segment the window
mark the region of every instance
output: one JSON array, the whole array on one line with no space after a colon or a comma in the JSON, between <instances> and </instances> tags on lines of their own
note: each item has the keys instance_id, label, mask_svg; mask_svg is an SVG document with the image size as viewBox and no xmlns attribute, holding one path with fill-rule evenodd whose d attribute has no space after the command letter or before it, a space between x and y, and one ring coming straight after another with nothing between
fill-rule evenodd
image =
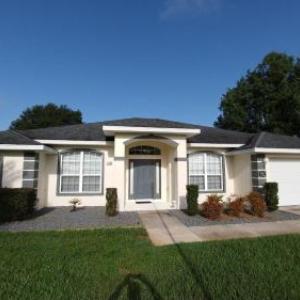
<instances>
[{"instance_id":1,"label":"window","mask_svg":"<svg viewBox=\"0 0 300 300\"><path fill-rule=\"evenodd\" d=\"M92 151L74 151L74 152L61 153L60 166L60 193L102 193L103 163L103 158L102 154Z\"/></svg>"},{"instance_id":2,"label":"window","mask_svg":"<svg viewBox=\"0 0 300 300\"><path fill-rule=\"evenodd\" d=\"M142 146L137 146L130 148L129 153L131 155L160 155L161 153L160 149L155 147L144 145L140 145Z\"/></svg>"},{"instance_id":3,"label":"window","mask_svg":"<svg viewBox=\"0 0 300 300\"><path fill-rule=\"evenodd\" d=\"M2 183L3 169L3 156L0 156L0 189L2 187Z\"/></svg>"},{"instance_id":4,"label":"window","mask_svg":"<svg viewBox=\"0 0 300 300\"><path fill-rule=\"evenodd\" d=\"M189 184L195 184L199 186L199 191L223 191L223 173L222 156L217 154L211 153L198 153L190 155L188 160L189 172Z\"/></svg>"},{"instance_id":5,"label":"window","mask_svg":"<svg viewBox=\"0 0 300 300\"><path fill-rule=\"evenodd\" d=\"M23 187L26 188L37 188L38 180L39 159L39 154L32 152L25 152L24 154L23 167Z\"/></svg>"}]
</instances>

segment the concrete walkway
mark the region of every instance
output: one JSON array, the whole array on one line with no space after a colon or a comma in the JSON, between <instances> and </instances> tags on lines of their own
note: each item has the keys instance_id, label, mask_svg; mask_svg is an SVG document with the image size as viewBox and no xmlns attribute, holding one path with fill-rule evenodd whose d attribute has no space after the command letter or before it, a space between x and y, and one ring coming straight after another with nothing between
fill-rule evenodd
<instances>
[{"instance_id":1,"label":"concrete walkway","mask_svg":"<svg viewBox=\"0 0 300 300\"><path fill-rule=\"evenodd\" d=\"M139 212L139 216L153 244L157 246L169 245L171 244L185 242L199 242L200 240L196 234L192 232L189 228L182 223L175 217L169 214L165 211L152 211L150 212Z\"/></svg>"},{"instance_id":2,"label":"concrete walkway","mask_svg":"<svg viewBox=\"0 0 300 300\"><path fill-rule=\"evenodd\" d=\"M178 220L177 218L166 211L154 211L150 212L139 212L140 219L145 227L151 240L154 245L159 246L168 245L178 243L211 241L212 240L220 240L242 238L249 238L266 236L295 233L300 233L300 221L298 220L252 223L238 224L218 225L196 226L188 227Z\"/></svg>"},{"instance_id":3,"label":"concrete walkway","mask_svg":"<svg viewBox=\"0 0 300 300\"><path fill-rule=\"evenodd\" d=\"M200 226L190 227L190 230L198 236L202 241L221 240L230 239L245 238L249 238L267 236L286 234L296 233L300 233L300 220L292 221L287 221L265 222L258 223L238 224L219 225L207 226Z\"/></svg>"}]
</instances>

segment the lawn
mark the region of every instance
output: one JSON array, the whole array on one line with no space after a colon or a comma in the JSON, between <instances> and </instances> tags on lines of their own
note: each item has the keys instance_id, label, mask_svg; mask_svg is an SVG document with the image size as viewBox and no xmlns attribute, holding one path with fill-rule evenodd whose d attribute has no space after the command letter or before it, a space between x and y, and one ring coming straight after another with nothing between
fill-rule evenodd
<instances>
[{"instance_id":1,"label":"lawn","mask_svg":"<svg viewBox=\"0 0 300 300\"><path fill-rule=\"evenodd\" d=\"M290 235L255 239L202 243L186 244L164 247L155 247L151 245L144 230L138 229L109 229L101 230L31 233L0 233L0 299L143 299L289 299L300 299L300 235Z\"/></svg>"}]
</instances>

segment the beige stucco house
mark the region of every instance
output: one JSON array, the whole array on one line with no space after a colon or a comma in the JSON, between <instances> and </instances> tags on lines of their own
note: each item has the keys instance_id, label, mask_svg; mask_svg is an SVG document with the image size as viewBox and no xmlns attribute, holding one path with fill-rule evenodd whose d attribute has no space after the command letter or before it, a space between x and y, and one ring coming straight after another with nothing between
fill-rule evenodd
<instances>
[{"instance_id":1,"label":"beige stucco house","mask_svg":"<svg viewBox=\"0 0 300 300\"><path fill-rule=\"evenodd\" d=\"M267 133L249 134L190 124L158 119L131 118L120 120L19 131L6 130L0 133L0 186L13 188L32 187L37 189L39 207L68 206L71 199L79 198L84 206L104 206L106 202L105 197L105 189L111 187L117 188L120 210L176 209L185 207L186 185L191 183L199 185L199 203L205 200L207 195L213 193L223 194L225 198L232 194L245 195L253 190L261 190L266 181L276 181L279 185L280 205L300 205L300 138L291 137Z\"/></svg>"}]
</instances>

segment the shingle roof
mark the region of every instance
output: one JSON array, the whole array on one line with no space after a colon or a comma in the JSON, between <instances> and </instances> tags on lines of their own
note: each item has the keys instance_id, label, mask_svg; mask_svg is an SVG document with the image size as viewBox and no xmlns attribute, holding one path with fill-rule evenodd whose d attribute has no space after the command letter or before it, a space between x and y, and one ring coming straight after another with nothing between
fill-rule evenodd
<instances>
[{"instance_id":1,"label":"shingle roof","mask_svg":"<svg viewBox=\"0 0 300 300\"><path fill-rule=\"evenodd\" d=\"M226 130L221 129L212 127L202 126L198 126L196 127L201 129L201 133L192 137L188 139L188 142L193 143L206 143L227 144L244 144L248 142L251 138L253 134L244 133L236 131Z\"/></svg>"},{"instance_id":2,"label":"shingle roof","mask_svg":"<svg viewBox=\"0 0 300 300\"><path fill-rule=\"evenodd\" d=\"M66 126L52 127L36 129L24 130L18 132L24 135L28 137L28 138L42 140L72 140L101 141L105 141L106 139L102 129L102 123L89 123L87 124L68 125Z\"/></svg>"},{"instance_id":3,"label":"shingle roof","mask_svg":"<svg viewBox=\"0 0 300 300\"><path fill-rule=\"evenodd\" d=\"M193 124L174 121L156 118L138 118L134 117L136 118L131 118L115 120L107 121L102 122L103 125L118 126L142 127L149 127L168 128L190 128L188 129L198 128L198 125Z\"/></svg>"},{"instance_id":4,"label":"shingle roof","mask_svg":"<svg viewBox=\"0 0 300 300\"><path fill-rule=\"evenodd\" d=\"M104 135L103 128L104 125L117 126L144 127L152 127L201 129L201 134L189 138L187 142L194 143L234 144L245 144L238 150L248 149L256 147L271 148L300 148L300 138L263 132L256 134L251 134L205 126L160 119L140 118L129 118L127 119L114 120L95 123L80 124L56 127L52 127L37 129L23 130L18 132L10 130L0 132L0 144L14 144L35 145L40 143L33 141L36 140L68 140L99 141L112 140L112 138Z\"/></svg>"},{"instance_id":5,"label":"shingle roof","mask_svg":"<svg viewBox=\"0 0 300 300\"><path fill-rule=\"evenodd\" d=\"M41 144L19 133L11 130L7 130L5 131L1 131L0 134L0 144L5 144L24 145L41 145Z\"/></svg>"},{"instance_id":6,"label":"shingle roof","mask_svg":"<svg viewBox=\"0 0 300 300\"><path fill-rule=\"evenodd\" d=\"M202 126L188 123L176 122L168 120L143 118L131 118L125 119L107 121L96 123L73 125L35 129L20 131L19 132L28 137L33 139L50 140L73 140L102 141L110 139L103 134L102 125L119 126L143 127L174 128L178 128L201 129L201 134L193 137L188 142L199 143L228 143L243 144L247 142L251 136L250 134L219 129L211 127Z\"/></svg>"},{"instance_id":7,"label":"shingle roof","mask_svg":"<svg viewBox=\"0 0 300 300\"><path fill-rule=\"evenodd\" d=\"M300 148L300 140L298 137L294 136L289 136L276 134L264 132L263 135L258 144L258 147L277 148Z\"/></svg>"}]
</instances>

